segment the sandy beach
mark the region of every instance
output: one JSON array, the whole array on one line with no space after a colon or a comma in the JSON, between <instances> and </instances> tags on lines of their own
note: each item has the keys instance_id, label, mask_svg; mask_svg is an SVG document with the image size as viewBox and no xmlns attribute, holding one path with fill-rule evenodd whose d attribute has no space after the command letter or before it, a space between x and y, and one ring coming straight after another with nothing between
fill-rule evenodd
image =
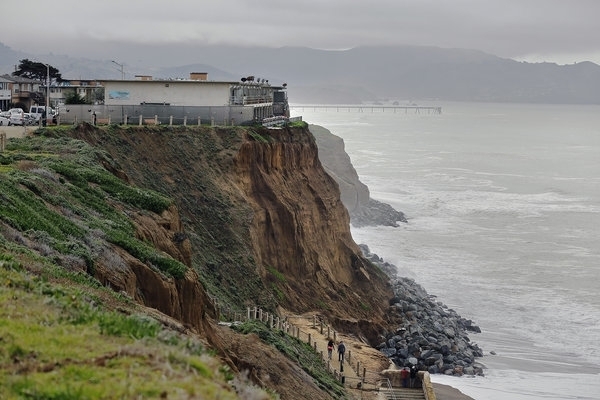
<instances>
[{"instance_id":1,"label":"sandy beach","mask_svg":"<svg viewBox=\"0 0 600 400\"><path fill-rule=\"evenodd\" d=\"M457 389L450 386L436 383L433 383L434 388L436 396L436 400L474 400L472 397L468 396L461 392Z\"/></svg>"}]
</instances>

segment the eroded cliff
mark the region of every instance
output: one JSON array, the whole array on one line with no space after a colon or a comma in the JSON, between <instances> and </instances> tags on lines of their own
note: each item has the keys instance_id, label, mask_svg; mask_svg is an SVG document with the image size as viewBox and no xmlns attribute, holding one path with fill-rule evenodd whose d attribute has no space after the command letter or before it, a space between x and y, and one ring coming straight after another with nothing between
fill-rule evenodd
<instances>
[{"instance_id":1,"label":"eroded cliff","mask_svg":"<svg viewBox=\"0 0 600 400\"><path fill-rule=\"evenodd\" d=\"M314 136L319 149L319 158L325 170L337 182L340 189L341 199L344 205L349 211L352 225L359 227L371 225L398 226L398 222L407 222L404 213L396 210L390 205L371 198L369 188L361 182L355 169L345 149L344 139L333 134L324 127L316 125L309 125L309 129Z\"/></svg>"},{"instance_id":2,"label":"eroded cliff","mask_svg":"<svg viewBox=\"0 0 600 400\"><path fill-rule=\"evenodd\" d=\"M118 176L126 177L134 185L153 189L173 199L181 218L181 228L174 221L163 225L174 229L159 240L154 225L138 224L138 232L198 272L201 282L208 293L238 308L255 305L272 310L280 307L293 312L316 311L341 328L352 330L367 330L366 335L372 337L385 322L385 311L392 293L387 276L365 259L350 235L348 213L341 201L338 186L322 167L314 137L305 127L277 129L255 128L123 128L107 132L83 125L71 135L102 149L106 154L103 164ZM171 306L171 313L186 313L180 304ZM147 302L161 294L148 292L143 296ZM181 244L174 246L175 237Z\"/></svg>"}]
</instances>

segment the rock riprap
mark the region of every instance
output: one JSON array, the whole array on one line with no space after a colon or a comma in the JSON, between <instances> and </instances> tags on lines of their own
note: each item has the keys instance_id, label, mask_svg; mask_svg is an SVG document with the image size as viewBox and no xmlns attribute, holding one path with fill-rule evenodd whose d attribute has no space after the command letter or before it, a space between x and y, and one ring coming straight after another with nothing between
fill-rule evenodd
<instances>
[{"instance_id":1,"label":"rock riprap","mask_svg":"<svg viewBox=\"0 0 600 400\"><path fill-rule=\"evenodd\" d=\"M370 253L367 245L360 245L365 257L385 271L388 275L393 276L394 296L390 301L390 318L399 322L396 331L382 333L379 343L376 347L399 367L416 365L419 370L426 370L432 374L461 375L483 375L483 366L475 360L483 356L483 352L477 344L471 342L467 332L478 333L482 330L470 320L463 318L456 312L440 302L412 279L397 276L397 270L394 265L386 262L376 254Z\"/></svg>"}]
</instances>

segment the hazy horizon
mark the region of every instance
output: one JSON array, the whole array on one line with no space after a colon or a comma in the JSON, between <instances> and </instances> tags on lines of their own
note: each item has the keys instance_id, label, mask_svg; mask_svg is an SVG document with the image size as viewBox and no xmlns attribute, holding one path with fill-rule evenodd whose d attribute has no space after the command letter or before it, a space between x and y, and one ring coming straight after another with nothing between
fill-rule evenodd
<instances>
[{"instance_id":1,"label":"hazy horizon","mask_svg":"<svg viewBox=\"0 0 600 400\"><path fill-rule=\"evenodd\" d=\"M412 0L376 0L369 2L332 0L324 3L311 0L296 1L292 3L259 0L249 3L239 0L206 3L178 0L169 3L135 0L125 2L113 0L94 1L57 0L49 4L40 0L27 2L27 9L36 11L22 15L22 5L14 2L3 4L4 14L11 16L23 15L27 20L27 29L23 29L23 18L6 18L0 26L1 41L13 50L36 55L67 55L74 58L109 60L135 65L153 60L161 67L201 62L211 64L191 49L209 45L281 48L291 46L337 50L370 45L407 45L480 50L491 55L520 61L565 64L588 61L600 64L600 24L596 23L600 10L600 2L592 0L457 0L452 2Z\"/></svg>"}]
</instances>

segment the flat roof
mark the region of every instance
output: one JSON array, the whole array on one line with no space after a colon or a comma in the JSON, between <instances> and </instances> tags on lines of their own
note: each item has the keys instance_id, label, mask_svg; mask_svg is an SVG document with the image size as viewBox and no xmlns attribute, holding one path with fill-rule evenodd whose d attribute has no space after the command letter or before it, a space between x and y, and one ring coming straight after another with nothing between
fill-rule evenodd
<instances>
[{"instance_id":1,"label":"flat roof","mask_svg":"<svg viewBox=\"0 0 600 400\"><path fill-rule=\"evenodd\" d=\"M104 82L119 83L117 82L125 83L141 83L146 84L154 82L157 83L200 83L205 84L210 83L233 84L239 84L242 82L236 81L225 81L203 80L181 79L151 79L147 80L135 79L100 79L97 81Z\"/></svg>"}]
</instances>

